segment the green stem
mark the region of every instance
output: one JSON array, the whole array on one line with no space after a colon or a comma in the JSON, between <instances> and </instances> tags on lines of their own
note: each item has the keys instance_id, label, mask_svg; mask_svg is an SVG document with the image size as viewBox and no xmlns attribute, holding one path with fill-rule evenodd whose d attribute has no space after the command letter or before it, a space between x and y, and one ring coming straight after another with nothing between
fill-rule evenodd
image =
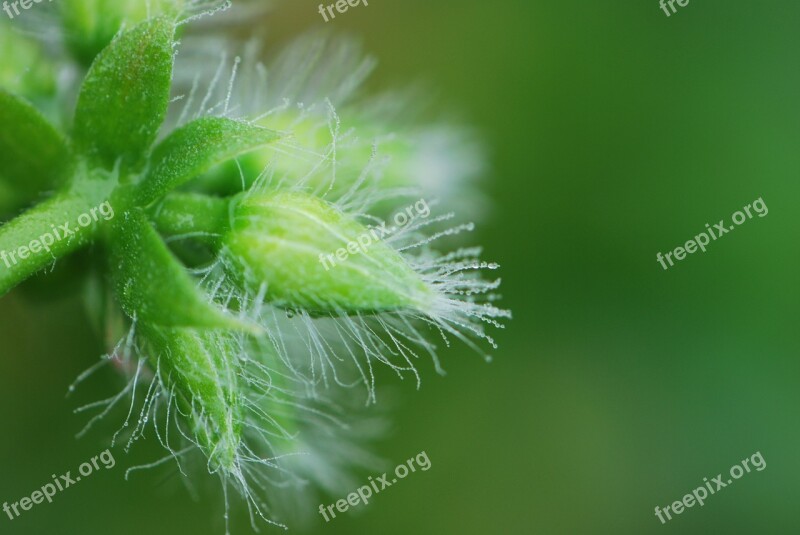
<instances>
[{"instance_id":1,"label":"green stem","mask_svg":"<svg viewBox=\"0 0 800 535\"><path fill-rule=\"evenodd\" d=\"M230 199L226 199L193 193L172 193L150 210L151 219L159 232L166 237L187 236L198 238L213 245L218 243L221 236L229 226L229 215Z\"/></svg>"},{"instance_id":2,"label":"green stem","mask_svg":"<svg viewBox=\"0 0 800 535\"><path fill-rule=\"evenodd\" d=\"M117 182L106 175L102 177L90 177L80 171L70 186L0 227L0 296L4 295L18 284L48 265L94 240L99 232L105 216L100 215L97 208L108 199Z\"/></svg>"}]
</instances>

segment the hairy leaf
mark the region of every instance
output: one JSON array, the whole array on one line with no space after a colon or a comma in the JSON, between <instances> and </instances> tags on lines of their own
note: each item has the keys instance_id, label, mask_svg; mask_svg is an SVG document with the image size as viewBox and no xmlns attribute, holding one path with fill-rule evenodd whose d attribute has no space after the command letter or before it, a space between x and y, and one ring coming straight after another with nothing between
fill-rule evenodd
<instances>
[{"instance_id":1,"label":"hairy leaf","mask_svg":"<svg viewBox=\"0 0 800 535\"><path fill-rule=\"evenodd\" d=\"M271 143L280 138L280 133L252 124L220 117L205 117L192 122L178 129L158 145L153 151L150 170L141 187L139 202L143 204L149 204L165 194L217 165L244 153L251 151Z\"/></svg>"},{"instance_id":2,"label":"hairy leaf","mask_svg":"<svg viewBox=\"0 0 800 535\"><path fill-rule=\"evenodd\" d=\"M78 149L107 167L113 166L117 159L122 158L124 166L133 167L142 162L157 135L167 111L173 64L173 51L174 21L165 17L161 17L143 23L117 37L94 61L81 88L76 111L73 138Z\"/></svg>"}]
</instances>

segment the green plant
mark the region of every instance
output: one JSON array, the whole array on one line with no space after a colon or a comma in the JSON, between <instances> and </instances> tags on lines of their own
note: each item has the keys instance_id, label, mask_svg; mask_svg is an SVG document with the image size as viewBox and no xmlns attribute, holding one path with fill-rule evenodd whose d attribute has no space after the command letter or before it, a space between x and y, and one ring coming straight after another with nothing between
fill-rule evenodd
<instances>
[{"instance_id":1,"label":"green plant","mask_svg":"<svg viewBox=\"0 0 800 535\"><path fill-rule=\"evenodd\" d=\"M349 471L372 458L361 447L374 429L363 410L351 408L353 386L364 385L368 402L376 401L374 363L418 376L414 363L422 352L431 355L440 371L432 338L495 342L484 330L510 315L492 304L499 281L483 281L478 273L498 267L478 260L477 247L439 254L431 244L472 229L472 224L440 227L454 214L414 219L407 209L403 224L380 239L370 226L413 200L434 193L451 195L438 181L459 181L473 172L475 157L462 130L446 126L420 127L404 118L396 95L373 100L357 99L356 90L372 66L350 44L317 35L300 40L269 69L274 84L268 97L257 94L267 71L250 45L233 62L228 83L220 83L227 57L211 72L198 62L209 39L187 36L185 67L176 67L176 31L203 6L173 2L152 3L149 16L134 4L71 0L62 7L66 46L78 67L88 65L73 106L70 88L56 85L57 62L40 64L41 73L23 78L4 72L0 97L0 207L7 215L28 207L0 227L0 296L49 266L83 282L88 313L112 339L106 359L128 370L129 382L119 395L81 409L102 409L88 427L130 395L131 405L123 430L129 448L150 424L175 461L191 451L201 451L210 471L242 493L252 513L274 523L282 515L278 490L267 492L267 507L252 489L268 490L264 470L292 483L305 476L332 493L352 486ZM59 259L87 252L98 268L84 272ZM36 44L6 32L30 54L39 54ZM312 60L324 53L339 73ZM58 109L75 108L69 119L59 119ZM340 263L332 268L320 260L335 255ZM129 427L135 406L139 406L139 418ZM101 7L108 17L92 18Z\"/></svg>"}]
</instances>

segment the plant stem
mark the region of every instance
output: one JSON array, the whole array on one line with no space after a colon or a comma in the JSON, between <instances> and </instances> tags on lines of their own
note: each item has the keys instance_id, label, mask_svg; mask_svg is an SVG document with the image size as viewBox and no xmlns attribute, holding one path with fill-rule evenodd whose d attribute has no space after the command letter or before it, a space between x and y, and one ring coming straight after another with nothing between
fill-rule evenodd
<instances>
[{"instance_id":1,"label":"plant stem","mask_svg":"<svg viewBox=\"0 0 800 535\"><path fill-rule=\"evenodd\" d=\"M93 241L102 227L92 217L91 210L109 199L116 182L108 177L90 177L85 173L78 173L70 186L0 227L0 296L4 295L18 284L49 264ZM78 222L81 215L80 221L86 222L86 226Z\"/></svg>"},{"instance_id":2,"label":"plant stem","mask_svg":"<svg viewBox=\"0 0 800 535\"><path fill-rule=\"evenodd\" d=\"M158 231L166 237L183 236L191 236L202 240L210 244L217 244L221 235L229 226L229 215L230 199L226 199L193 193L171 193L151 210L151 219L155 224Z\"/></svg>"}]
</instances>

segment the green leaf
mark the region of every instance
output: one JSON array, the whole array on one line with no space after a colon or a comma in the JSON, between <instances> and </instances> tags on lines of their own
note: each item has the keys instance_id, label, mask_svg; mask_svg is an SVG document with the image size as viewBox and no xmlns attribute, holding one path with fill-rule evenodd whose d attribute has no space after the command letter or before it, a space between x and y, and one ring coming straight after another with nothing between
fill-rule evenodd
<instances>
[{"instance_id":1,"label":"green leaf","mask_svg":"<svg viewBox=\"0 0 800 535\"><path fill-rule=\"evenodd\" d=\"M279 133L250 123L218 117L205 117L192 122L178 129L165 139L154 149L151 159L150 171L141 186L139 202L144 205L153 202L173 189L206 172L215 166L240 155L271 143L282 137Z\"/></svg>"},{"instance_id":2,"label":"green leaf","mask_svg":"<svg viewBox=\"0 0 800 535\"><path fill-rule=\"evenodd\" d=\"M148 324L163 327L185 327L253 330L252 326L226 314L202 293L194 280L170 251L146 218L143 210L135 208L119 217L114 229L111 242L111 263L117 297L126 313L131 317Z\"/></svg>"},{"instance_id":3,"label":"green leaf","mask_svg":"<svg viewBox=\"0 0 800 535\"><path fill-rule=\"evenodd\" d=\"M0 175L8 181L13 193L22 200L27 200L55 186L66 171L68 149L60 133L28 102L0 88Z\"/></svg>"},{"instance_id":4,"label":"green leaf","mask_svg":"<svg viewBox=\"0 0 800 535\"><path fill-rule=\"evenodd\" d=\"M81 88L76 111L73 138L78 149L107 167L113 166L118 158L122 158L124 166L134 167L141 163L157 135L167 112L173 64L174 21L165 17L160 17L143 23L117 37L109 46L100 53L92 65Z\"/></svg>"}]
</instances>

